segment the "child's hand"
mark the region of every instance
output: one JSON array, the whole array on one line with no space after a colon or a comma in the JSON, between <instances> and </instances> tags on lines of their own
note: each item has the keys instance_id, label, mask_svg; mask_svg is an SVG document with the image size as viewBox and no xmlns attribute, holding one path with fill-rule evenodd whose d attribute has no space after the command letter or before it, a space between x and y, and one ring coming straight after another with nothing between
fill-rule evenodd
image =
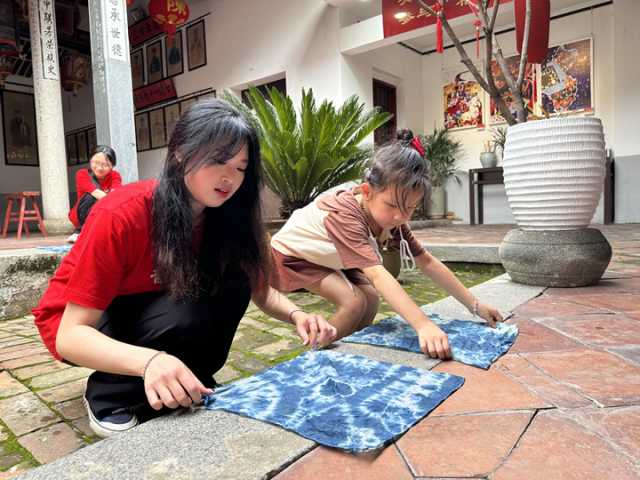
<instances>
[{"instance_id":1,"label":"child's hand","mask_svg":"<svg viewBox=\"0 0 640 480\"><path fill-rule=\"evenodd\" d=\"M337 334L336 328L327 322L321 315L313 314L309 314L300 310L295 312L292 318L298 334L303 341L303 345L318 346L324 346L332 342L335 338Z\"/></svg>"},{"instance_id":2,"label":"child's hand","mask_svg":"<svg viewBox=\"0 0 640 480\"><path fill-rule=\"evenodd\" d=\"M488 325L494 329L496 325L496 322L500 322L504 321L502 316L497 309L491 306L483 304L479 304L478 307L477 312L480 317L487 321Z\"/></svg>"},{"instance_id":3,"label":"child's hand","mask_svg":"<svg viewBox=\"0 0 640 480\"><path fill-rule=\"evenodd\" d=\"M419 339L420 348L424 354L432 358L446 359L451 358L451 353L447 336L437 325L430 321L426 325L422 327L417 331Z\"/></svg>"}]
</instances>

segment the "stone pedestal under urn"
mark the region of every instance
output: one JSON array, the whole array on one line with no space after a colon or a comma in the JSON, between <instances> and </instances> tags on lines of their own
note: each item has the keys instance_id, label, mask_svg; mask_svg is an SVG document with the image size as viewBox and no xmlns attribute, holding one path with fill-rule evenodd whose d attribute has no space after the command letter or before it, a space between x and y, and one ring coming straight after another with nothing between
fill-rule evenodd
<instances>
[{"instance_id":1,"label":"stone pedestal under urn","mask_svg":"<svg viewBox=\"0 0 640 480\"><path fill-rule=\"evenodd\" d=\"M597 117L569 117L526 122L508 127L503 162L505 187L509 204L519 228L511 231L506 235L499 249L500 258L506 270L514 281L531 285L562 287L572 287L592 285L598 282L609 263L612 253L611 246L598 229L588 228L602 192L605 173L605 147L602 123Z\"/></svg>"}]
</instances>

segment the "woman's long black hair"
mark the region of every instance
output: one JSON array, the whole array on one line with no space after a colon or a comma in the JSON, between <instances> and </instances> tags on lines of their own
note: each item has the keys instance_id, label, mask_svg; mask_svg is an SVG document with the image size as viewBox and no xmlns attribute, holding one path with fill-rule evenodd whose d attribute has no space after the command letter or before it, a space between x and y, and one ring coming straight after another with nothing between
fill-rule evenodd
<instances>
[{"instance_id":1,"label":"woman's long black hair","mask_svg":"<svg viewBox=\"0 0 640 480\"><path fill-rule=\"evenodd\" d=\"M261 214L260 193L262 182L258 137L250 122L237 110L225 101L215 99L200 102L192 106L176 124L169 143L164 169L153 197L152 219L155 254L155 271L157 278L167 289L175 300L192 300L204 295L214 293L225 272L232 271L241 273L253 288L260 288L258 283L268 276L268 245ZM249 161L242 184L235 194L218 208L205 208L204 239L198 256L193 249L193 223L190 194L185 184L184 175L206 165L224 164L237 154L245 144L247 148Z\"/></svg>"}]
</instances>

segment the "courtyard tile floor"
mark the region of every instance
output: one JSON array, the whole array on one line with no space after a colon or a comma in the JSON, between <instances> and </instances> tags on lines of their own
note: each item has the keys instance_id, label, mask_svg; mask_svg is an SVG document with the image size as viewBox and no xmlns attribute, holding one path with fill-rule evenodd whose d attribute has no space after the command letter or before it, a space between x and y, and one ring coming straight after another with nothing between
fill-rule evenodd
<instances>
[{"instance_id":1,"label":"courtyard tile floor","mask_svg":"<svg viewBox=\"0 0 640 480\"><path fill-rule=\"evenodd\" d=\"M573 289L548 289L539 297L519 307L511 320L520 326L520 336L514 348L487 372L447 361L434 369L465 376L466 384L448 400L396 442L376 455L353 456L318 447L276 476L279 480L315 478L366 479L461 478L526 479L640 478L640 226L619 225L602 228L615 249L606 280L594 287ZM88 428L86 414L80 400L89 370L52 361L41 342L29 316L0 322L0 480L57 459L98 440ZM251 307L240 324L227 365L215 376L220 383L229 382L298 355L303 351L293 329ZM417 236L426 243L499 243L508 226L455 227L421 230ZM502 273L500 267L456 265L456 273L469 287ZM444 297L444 292L431 285L423 285L410 275L403 278L406 288L420 305ZM292 299L309 310L330 316L332 308L323 300L310 294L292 294ZM389 306L381 304L379 318L390 315Z\"/></svg>"}]
</instances>

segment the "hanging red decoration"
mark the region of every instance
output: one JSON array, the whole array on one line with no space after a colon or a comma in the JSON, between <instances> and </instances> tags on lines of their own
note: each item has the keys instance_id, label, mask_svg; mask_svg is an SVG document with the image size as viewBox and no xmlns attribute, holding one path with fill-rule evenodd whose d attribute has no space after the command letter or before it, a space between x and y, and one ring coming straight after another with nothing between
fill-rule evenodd
<instances>
[{"instance_id":1,"label":"hanging red decoration","mask_svg":"<svg viewBox=\"0 0 640 480\"><path fill-rule=\"evenodd\" d=\"M439 54L444 52L443 43L443 35L442 14L443 14L441 5L438 0L432 7L436 14L437 17L436 22L436 50Z\"/></svg>"},{"instance_id":2,"label":"hanging red decoration","mask_svg":"<svg viewBox=\"0 0 640 480\"><path fill-rule=\"evenodd\" d=\"M531 7L532 12L529 38L527 59L528 63L542 63L546 57L548 49L549 41L550 11L550 0L531 0ZM521 53L524 34L525 19L526 11L526 0L514 0L514 7L516 31L516 45L518 53Z\"/></svg>"},{"instance_id":3,"label":"hanging red decoration","mask_svg":"<svg viewBox=\"0 0 640 480\"><path fill-rule=\"evenodd\" d=\"M171 39L175 33L177 27L184 24L189 19L189 8L184 0L150 0L148 7L150 16L163 27L163 29Z\"/></svg>"}]
</instances>

